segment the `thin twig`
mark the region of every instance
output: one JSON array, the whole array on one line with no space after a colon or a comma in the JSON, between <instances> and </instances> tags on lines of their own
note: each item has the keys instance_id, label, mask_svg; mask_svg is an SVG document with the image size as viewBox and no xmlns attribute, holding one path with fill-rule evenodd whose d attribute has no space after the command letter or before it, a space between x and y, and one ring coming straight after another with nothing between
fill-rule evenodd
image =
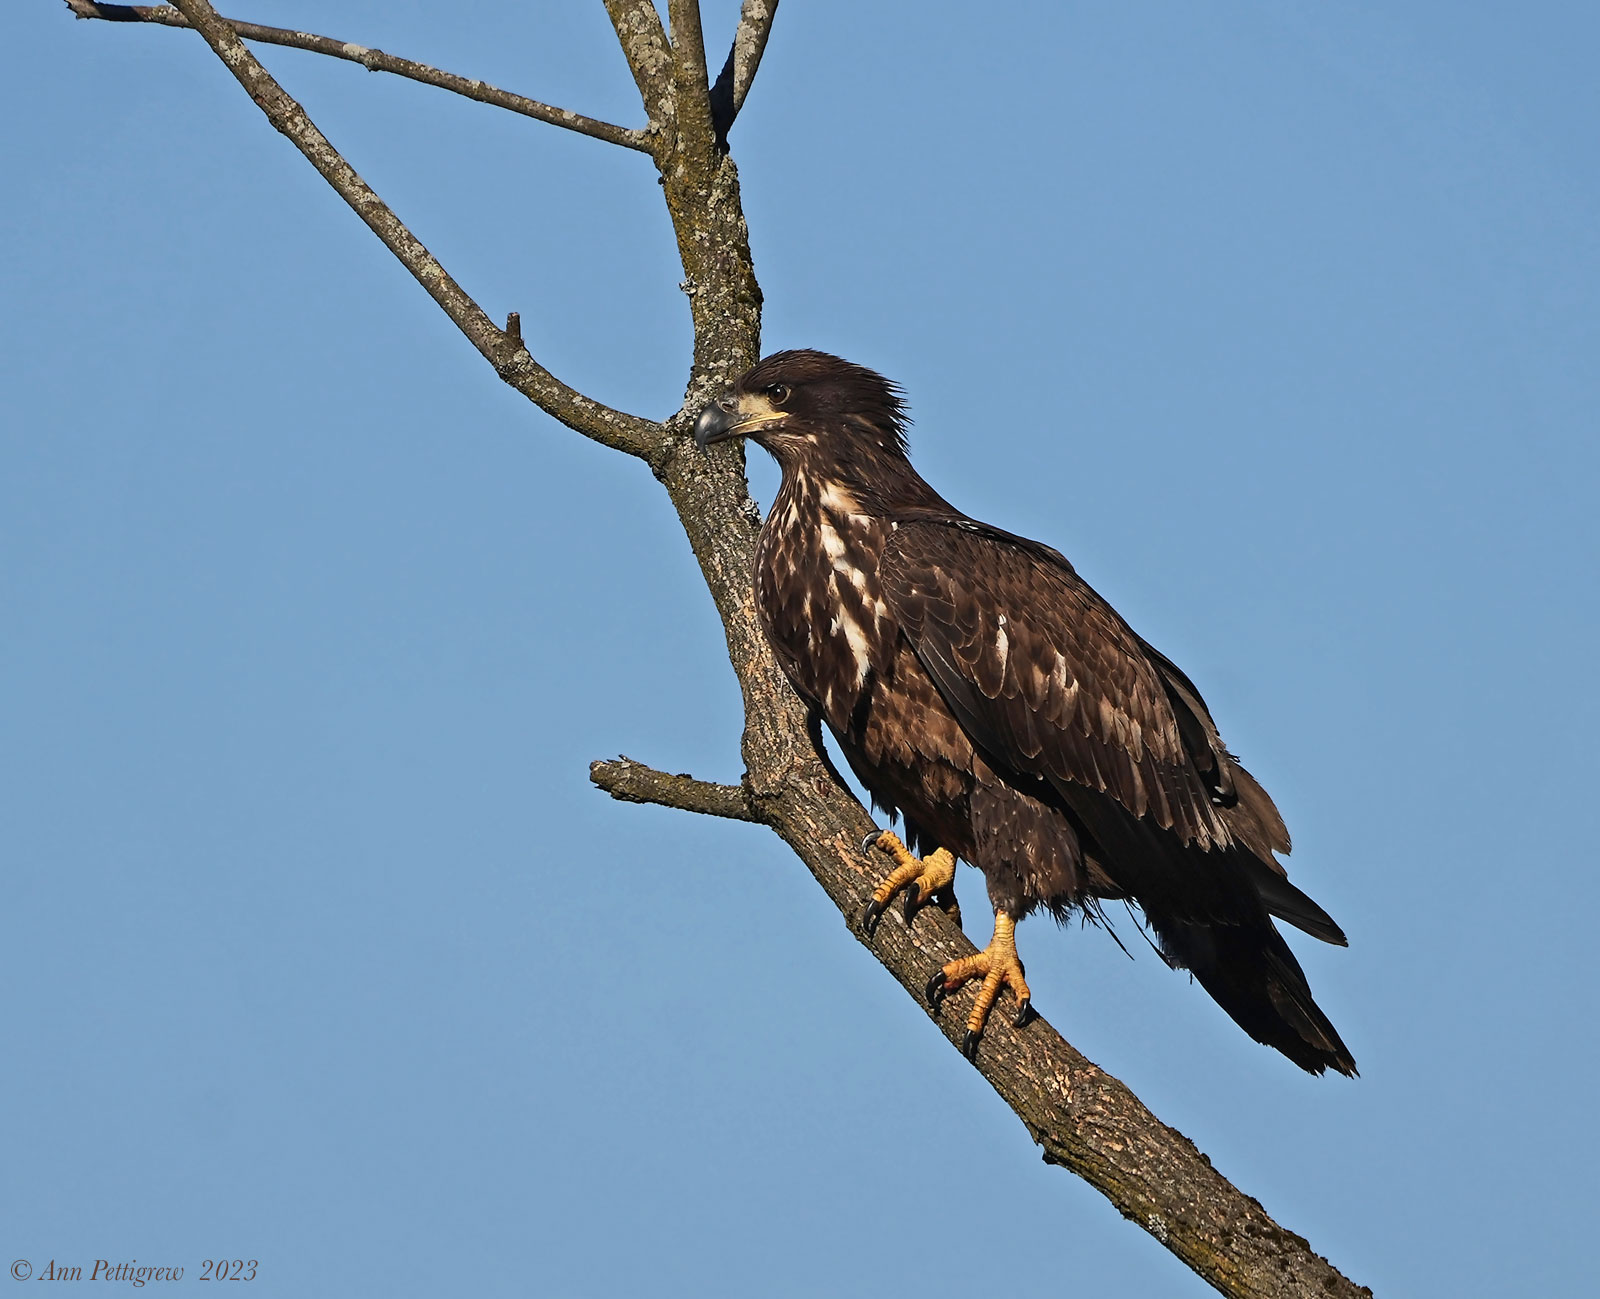
<instances>
[{"instance_id":1,"label":"thin twig","mask_svg":"<svg viewBox=\"0 0 1600 1299\"><path fill-rule=\"evenodd\" d=\"M658 424L599 404L559 381L535 361L526 348L499 328L365 182L314 125L307 114L250 53L232 27L204 0L178 0L178 8L218 55L269 119L302 153L420 283L507 383L566 425L603 444L641 457L648 456L663 435Z\"/></svg>"},{"instance_id":2,"label":"thin twig","mask_svg":"<svg viewBox=\"0 0 1600 1299\"><path fill-rule=\"evenodd\" d=\"M224 18L243 39L306 51L360 64L370 71L389 73L456 93L468 98L623 147L650 153L647 132L595 119L436 68L336 38ZM170 5L123 5L99 4L89 0L64 0L70 10L81 19L143 23L186 29L191 25L178 9Z\"/></svg>"},{"instance_id":3,"label":"thin twig","mask_svg":"<svg viewBox=\"0 0 1600 1299\"><path fill-rule=\"evenodd\" d=\"M624 757L614 760L593 762L589 770L592 783L619 801L656 805L703 814L750 822L760 821L752 809L747 791L742 787L705 782L686 775L671 775Z\"/></svg>"},{"instance_id":4,"label":"thin twig","mask_svg":"<svg viewBox=\"0 0 1600 1299\"><path fill-rule=\"evenodd\" d=\"M726 61L711 92L713 125L719 147L726 148L728 133L743 105L761 62L780 0L744 0L740 20Z\"/></svg>"}]
</instances>

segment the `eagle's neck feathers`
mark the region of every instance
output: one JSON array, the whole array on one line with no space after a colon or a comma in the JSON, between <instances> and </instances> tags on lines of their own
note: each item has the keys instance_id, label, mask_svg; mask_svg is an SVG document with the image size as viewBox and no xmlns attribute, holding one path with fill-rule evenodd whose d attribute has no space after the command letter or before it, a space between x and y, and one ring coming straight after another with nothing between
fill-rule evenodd
<instances>
[{"instance_id":1,"label":"eagle's neck feathers","mask_svg":"<svg viewBox=\"0 0 1600 1299\"><path fill-rule=\"evenodd\" d=\"M894 524L880 514L878 501L863 500L862 482L838 475L820 476L814 463L786 464L782 484L760 538L757 568L757 597L766 631L800 691L820 707L834 728L846 732L875 670L882 670L891 657L898 632L882 596L877 567Z\"/></svg>"}]
</instances>

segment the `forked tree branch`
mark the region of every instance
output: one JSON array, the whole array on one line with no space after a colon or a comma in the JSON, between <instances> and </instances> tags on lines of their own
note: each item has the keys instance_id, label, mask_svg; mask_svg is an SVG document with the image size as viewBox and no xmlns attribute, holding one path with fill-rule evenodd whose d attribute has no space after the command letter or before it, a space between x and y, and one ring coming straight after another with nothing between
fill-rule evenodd
<instances>
[{"instance_id":1,"label":"forked tree branch","mask_svg":"<svg viewBox=\"0 0 1600 1299\"><path fill-rule=\"evenodd\" d=\"M740 20L727 59L711 91L713 125L719 145L725 149L729 131L742 107L760 64L780 0L744 0Z\"/></svg>"},{"instance_id":2,"label":"forked tree branch","mask_svg":"<svg viewBox=\"0 0 1600 1299\"><path fill-rule=\"evenodd\" d=\"M275 128L286 136L402 263L506 382L567 426L612 448L646 458L661 438L659 425L612 409L568 387L540 365L519 340L498 327L345 160L304 112L251 54L230 24L218 16L207 0L178 0L178 8L244 87Z\"/></svg>"},{"instance_id":3,"label":"forked tree branch","mask_svg":"<svg viewBox=\"0 0 1600 1299\"><path fill-rule=\"evenodd\" d=\"M773 659L754 607L751 576L759 518L745 484L737 446L719 446L707 457L688 438L689 413L697 401L752 363L759 352L760 292L754 277L735 171L712 124L696 0L670 0L678 49L669 44L652 0L604 0L652 124L652 148L682 258L695 330L695 356L684 410L660 425L601 406L555 380L522 348L519 321L501 331L355 173L205 0L177 0L180 9L267 115L376 233L505 379L570 428L646 460L669 493L717 606L745 703L744 781L738 788L662 773L630 760L593 764L591 778L615 797L766 824L785 840L832 898L857 936L929 1014L920 992L930 970L975 950L956 924L934 907L907 923L893 910L870 939L855 921L887 862L858 848L871 821L828 764L810 718ZM1073 1169L1219 1291L1236 1296L1348 1299L1365 1294L1219 1174L1187 1139L1155 1118L1126 1087L1080 1055L1041 1019L1019 1030L1002 1019L988 1025L976 1066L1043 1148L1046 1161ZM960 1016L947 1011L935 1024L958 1049L965 1028Z\"/></svg>"},{"instance_id":4,"label":"forked tree branch","mask_svg":"<svg viewBox=\"0 0 1600 1299\"><path fill-rule=\"evenodd\" d=\"M647 153L651 150L646 131L615 125L488 85L482 82L336 38L224 18L234 31L247 40L302 50L360 64L370 71L389 73L456 93L464 97L617 145ZM183 29L191 26L181 11L171 5L134 5L100 4L90 0L64 0L68 8L80 19L143 23Z\"/></svg>"}]
</instances>

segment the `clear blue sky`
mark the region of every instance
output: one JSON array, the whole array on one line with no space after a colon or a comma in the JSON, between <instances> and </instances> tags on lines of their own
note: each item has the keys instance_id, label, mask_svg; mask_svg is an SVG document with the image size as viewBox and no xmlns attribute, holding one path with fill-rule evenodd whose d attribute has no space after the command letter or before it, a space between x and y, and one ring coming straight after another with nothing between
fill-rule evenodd
<instances>
[{"instance_id":1,"label":"clear blue sky","mask_svg":"<svg viewBox=\"0 0 1600 1299\"><path fill-rule=\"evenodd\" d=\"M1023 1129L856 942L796 860L765 831L611 802L588 787L587 762L619 753L715 779L739 777L737 696L714 615L665 498L643 467L580 441L508 391L189 34L73 22L57 3L9 5L0 69L5 102L0 427L0 1020L4 1034L0 1263L259 1259L258 1295L974 1295L1196 1296L1211 1292L1077 1180L1043 1166ZM1007 11L789 1L735 138L772 347L820 346L881 369L908 388L923 472L968 512L1055 544L1207 693L1227 739L1276 796L1296 837L1292 873L1350 932L1348 952L1297 942L1316 991L1361 1062L1361 1080L1311 1079L1248 1039L1140 943L1031 920L1019 934L1038 1008L1278 1217L1380 1295L1592 1295L1596 1211L1595 732L1600 260L1600 13L1589 3L1119 3ZM613 405L660 417L681 399L689 333L672 242L648 159L355 67L269 50L266 63L492 314L518 309L536 356ZM641 120L600 4L258 3L239 16L325 30L618 121ZM717 63L737 5L706 6ZM972 928L986 926L979 877L961 873Z\"/></svg>"}]
</instances>

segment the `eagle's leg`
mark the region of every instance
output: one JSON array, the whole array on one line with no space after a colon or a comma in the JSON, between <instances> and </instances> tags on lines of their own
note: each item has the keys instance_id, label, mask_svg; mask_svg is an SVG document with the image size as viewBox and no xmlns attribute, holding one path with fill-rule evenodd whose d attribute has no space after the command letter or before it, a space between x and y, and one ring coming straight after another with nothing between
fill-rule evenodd
<instances>
[{"instance_id":1,"label":"eagle's leg","mask_svg":"<svg viewBox=\"0 0 1600 1299\"><path fill-rule=\"evenodd\" d=\"M983 980L968 1018L962 1050L969 1060L974 1059L989 1014L998 997L1002 985L1010 985L1019 1007L1012 1023L1019 1028L1031 1017L1030 993L1014 941L1015 921L1005 910L996 910L994 934L989 945L976 955L948 963L931 978L925 992L936 1013L945 996L970 979L982 976Z\"/></svg>"},{"instance_id":2,"label":"eagle's leg","mask_svg":"<svg viewBox=\"0 0 1600 1299\"><path fill-rule=\"evenodd\" d=\"M884 910L896 894L906 888L905 912L908 922L922 904L935 900L959 924L960 914L953 890L955 858L948 850L941 848L919 861L894 833L886 831L869 835L863 844L863 852L877 845L896 859L897 867L877 888L863 915L862 926L870 937Z\"/></svg>"}]
</instances>

